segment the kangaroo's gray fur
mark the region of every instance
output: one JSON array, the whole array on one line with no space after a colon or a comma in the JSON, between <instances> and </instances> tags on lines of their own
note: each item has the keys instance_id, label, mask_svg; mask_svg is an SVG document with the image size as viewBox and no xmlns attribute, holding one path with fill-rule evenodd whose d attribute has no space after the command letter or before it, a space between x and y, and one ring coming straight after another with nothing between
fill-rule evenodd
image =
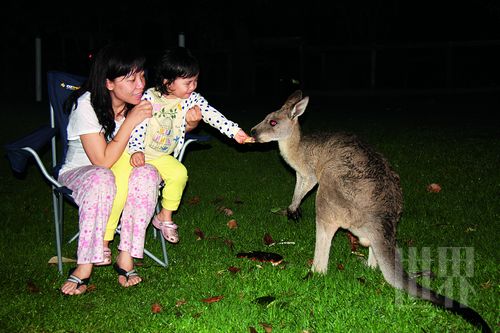
<instances>
[{"instance_id":1,"label":"kangaroo's gray fur","mask_svg":"<svg viewBox=\"0 0 500 333\"><path fill-rule=\"evenodd\" d=\"M292 201L287 210L288 218L297 219L300 215L300 204L305 195L318 184L316 199L316 240L312 272L327 273L331 242L334 235L339 228L347 229L359 238L361 245L369 247L368 266L374 268L379 267L386 281L396 288L405 290L412 295L429 301L461 315L475 325L482 327L483 331L488 332L489 327L479 314L466 306L421 286L411 279L403 269L396 246L396 227L402 213L403 199L399 178L384 157L354 135L341 133L302 135L298 119L306 109L309 97L302 97L302 91L296 91L286 101L280 110L271 113L250 131L256 142L277 141L282 158L296 171L296 183Z\"/></svg>"}]
</instances>

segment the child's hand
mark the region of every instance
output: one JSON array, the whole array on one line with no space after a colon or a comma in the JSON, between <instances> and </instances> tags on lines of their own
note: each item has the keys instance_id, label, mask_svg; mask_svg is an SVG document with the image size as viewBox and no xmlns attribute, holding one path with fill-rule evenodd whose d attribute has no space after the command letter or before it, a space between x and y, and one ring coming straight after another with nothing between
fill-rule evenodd
<instances>
[{"instance_id":1,"label":"child's hand","mask_svg":"<svg viewBox=\"0 0 500 333\"><path fill-rule=\"evenodd\" d=\"M255 141L253 137L248 136L241 128L236 134L234 138L239 144L250 143L256 142Z\"/></svg>"},{"instance_id":2,"label":"child's hand","mask_svg":"<svg viewBox=\"0 0 500 333\"><path fill-rule=\"evenodd\" d=\"M189 109L186 113L186 131L190 131L197 127L197 126L199 122L202 118L200 107L196 104L195 106Z\"/></svg>"},{"instance_id":3,"label":"child's hand","mask_svg":"<svg viewBox=\"0 0 500 333\"><path fill-rule=\"evenodd\" d=\"M144 166L145 164L145 156L143 152L137 152L133 153L130 159L130 163L133 167L137 167Z\"/></svg>"},{"instance_id":4,"label":"child's hand","mask_svg":"<svg viewBox=\"0 0 500 333\"><path fill-rule=\"evenodd\" d=\"M134 122L135 126L136 126L146 119L152 117L152 109L153 111L152 105L149 101L145 100L142 100L139 104L135 105L128 113L127 118L126 116L126 121L130 121Z\"/></svg>"}]
</instances>

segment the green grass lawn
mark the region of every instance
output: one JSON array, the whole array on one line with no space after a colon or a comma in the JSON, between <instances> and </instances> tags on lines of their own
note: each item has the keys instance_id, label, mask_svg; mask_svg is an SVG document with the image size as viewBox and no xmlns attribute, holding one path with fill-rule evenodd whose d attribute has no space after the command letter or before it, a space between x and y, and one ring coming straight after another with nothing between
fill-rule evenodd
<instances>
[{"instance_id":1,"label":"green grass lawn","mask_svg":"<svg viewBox=\"0 0 500 333\"><path fill-rule=\"evenodd\" d=\"M0 163L0 207L3 218L0 247L1 289L0 332L253 332L311 332L475 332L462 318L396 291L385 282L380 271L367 268L363 261L369 252L362 247L353 255L345 232L339 231L333 241L328 274L305 279L313 257L315 233L314 191L302 203L303 217L297 224L274 212L290 204L296 177L282 160L275 144L238 146L205 126L203 131L215 136L210 143L191 146L184 161L189 173L189 182L175 220L179 226L180 244L168 246L170 264L165 270L148 258L138 262L138 271L144 279L143 283L130 289L121 288L112 267L96 267L88 293L77 297L62 296L58 290L73 264L65 264L63 277L46 261L55 254L50 190L33 165L24 179L14 177L5 158ZM385 155L400 175L405 199L405 211L398 230L398 240L407 270L413 273L431 269L435 278L421 278L421 283L469 305L480 313L495 331L499 331L499 261L498 230L500 218L500 134L490 119L447 118L427 111L422 104L393 113L383 113L378 109L355 113L341 108L330 112L326 106L312 103L302 120L306 132L314 129L347 130L357 132ZM230 119L237 120L247 130L269 112L272 107L233 108ZM0 139L4 143L26 133L47 117L43 114L31 117L23 123L22 130L3 124ZM236 253L256 250L274 252L284 256L284 261L278 266L237 257ZM66 205L65 233L66 239L77 231L77 210ZM153 252L160 253L160 244L150 232L146 246ZM263 241L266 233L275 240L292 243L269 246ZM64 247L63 256L74 257L76 248L74 243ZM438 193L429 193L426 188L430 183L439 183L443 189ZM222 295L218 302L208 303L201 300ZM233 218L239 227L231 230L226 224ZM230 208L234 214L226 217L220 207ZM204 233L202 240L195 232L196 228ZM111 249L116 256L117 239Z\"/></svg>"}]
</instances>

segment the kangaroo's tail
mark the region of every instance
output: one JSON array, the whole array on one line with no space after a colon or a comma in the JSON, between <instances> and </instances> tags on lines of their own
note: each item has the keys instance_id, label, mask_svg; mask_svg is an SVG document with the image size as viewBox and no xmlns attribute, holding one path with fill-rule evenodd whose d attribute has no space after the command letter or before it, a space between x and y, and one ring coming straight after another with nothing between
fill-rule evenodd
<instances>
[{"instance_id":1,"label":"kangaroo's tail","mask_svg":"<svg viewBox=\"0 0 500 333\"><path fill-rule=\"evenodd\" d=\"M400 289L404 290L409 294L415 297L429 301L435 305L463 317L464 319L484 332L493 332L486 321L473 309L450 298L439 294L434 291L424 287L419 284L413 279L412 280L403 269L399 254L394 247L390 248L385 242L372 243L372 247L382 272L386 281L394 287Z\"/></svg>"}]
</instances>

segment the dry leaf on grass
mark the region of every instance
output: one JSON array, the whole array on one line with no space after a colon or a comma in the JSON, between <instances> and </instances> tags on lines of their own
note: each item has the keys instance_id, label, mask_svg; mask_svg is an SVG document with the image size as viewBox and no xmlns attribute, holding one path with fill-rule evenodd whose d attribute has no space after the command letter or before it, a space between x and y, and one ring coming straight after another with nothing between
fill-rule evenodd
<instances>
[{"instance_id":1,"label":"dry leaf on grass","mask_svg":"<svg viewBox=\"0 0 500 333\"><path fill-rule=\"evenodd\" d=\"M441 191L441 187L440 185L436 183L432 183L427 186L427 191L431 193L439 193Z\"/></svg>"},{"instance_id":2,"label":"dry leaf on grass","mask_svg":"<svg viewBox=\"0 0 500 333\"><path fill-rule=\"evenodd\" d=\"M359 239L354 235L351 232L347 231L347 236L350 242L351 250L352 252L356 252L359 245Z\"/></svg>"},{"instance_id":3,"label":"dry leaf on grass","mask_svg":"<svg viewBox=\"0 0 500 333\"><path fill-rule=\"evenodd\" d=\"M32 280L28 280L27 283L27 288L29 292L29 293L33 294L41 292L40 291L39 287L35 285L35 284Z\"/></svg>"},{"instance_id":4,"label":"dry leaf on grass","mask_svg":"<svg viewBox=\"0 0 500 333\"><path fill-rule=\"evenodd\" d=\"M232 210L232 209L222 206L219 206L217 210L227 216L231 216L235 213Z\"/></svg>"},{"instance_id":5,"label":"dry leaf on grass","mask_svg":"<svg viewBox=\"0 0 500 333\"><path fill-rule=\"evenodd\" d=\"M180 299L182 300L178 300L175 305L177 307L179 307L187 303L188 302L184 299Z\"/></svg>"},{"instance_id":6,"label":"dry leaf on grass","mask_svg":"<svg viewBox=\"0 0 500 333\"><path fill-rule=\"evenodd\" d=\"M237 267L233 266L229 266L231 267L228 267L228 271L229 271L234 274L238 273L241 269Z\"/></svg>"},{"instance_id":7,"label":"dry leaf on grass","mask_svg":"<svg viewBox=\"0 0 500 333\"><path fill-rule=\"evenodd\" d=\"M196 227L194 232L197 237L197 240L200 240L205 238L205 236L203 232L202 232L200 228Z\"/></svg>"},{"instance_id":8,"label":"dry leaf on grass","mask_svg":"<svg viewBox=\"0 0 500 333\"><path fill-rule=\"evenodd\" d=\"M200 203L201 199L199 196L194 196L188 200L187 203L190 205L196 205Z\"/></svg>"},{"instance_id":9,"label":"dry leaf on grass","mask_svg":"<svg viewBox=\"0 0 500 333\"><path fill-rule=\"evenodd\" d=\"M270 245L275 243L272 237L269 233L266 233L263 238L264 244L270 246Z\"/></svg>"},{"instance_id":10,"label":"dry leaf on grass","mask_svg":"<svg viewBox=\"0 0 500 333\"><path fill-rule=\"evenodd\" d=\"M86 291L87 293L94 292L96 289L97 291L97 288L95 284L89 284Z\"/></svg>"},{"instance_id":11,"label":"dry leaf on grass","mask_svg":"<svg viewBox=\"0 0 500 333\"><path fill-rule=\"evenodd\" d=\"M272 331L272 325L269 325L271 324L260 322L262 323L259 323L264 329L266 333L271 333Z\"/></svg>"},{"instance_id":12,"label":"dry leaf on grass","mask_svg":"<svg viewBox=\"0 0 500 333\"><path fill-rule=\"evenodd\" d=\"M74 259L70 258L62 257L62 262L65 263L74 263L77 261ZM57 264L58 262L57 256L54 256L49 259L48 264Z\"/></svg>"},{"instance_id":13,"label":"dry leaf on grass","mask_svg":"<svg viewBox=\"0 0 500 333\"><path fill-rule=\"evenodd\" d=\"M279 254L271 252L255 251L250 251L252 252L245 253L241 252L237 254L238 259L239 258L247 258L251 260L262 262L269 262L274 266L278 265L283 261L283 257Z\"/></svg>"},{"instance_id":14,"label":"dry leaf on grass","mask_svg":"<svg viewBox=\"0 0 500 333\"><path fill-rule=\"evenodd\" d=\"M227 225L230 230L231 229L236 229L238 226L237 221L234 219L232 219L227 222Z\"/></svg>"},{"instance_id":15,"label":"dry leaf on grass","mask_svg":"<svg viewBox=\"0 0 500 333\"><path fill-rule=\"evenodd\" d=\"M220 301L225 296L219 295L221 296L215 296L207 298L201 300L202 302L209 303L209 304L212 303Z\"/></svg>"},{"instance_id":16,"label":"dry leaf on grass","mask_svg":"<svg viewBox=\"0 0 500 333\"><path fill-rule=\"evenodd\" d=\"M155 313L159 313L163 310L162 309L161 305L157 303L153 303L151 307L151 312L157 314Z\"/></svg>"}]
</instances>

